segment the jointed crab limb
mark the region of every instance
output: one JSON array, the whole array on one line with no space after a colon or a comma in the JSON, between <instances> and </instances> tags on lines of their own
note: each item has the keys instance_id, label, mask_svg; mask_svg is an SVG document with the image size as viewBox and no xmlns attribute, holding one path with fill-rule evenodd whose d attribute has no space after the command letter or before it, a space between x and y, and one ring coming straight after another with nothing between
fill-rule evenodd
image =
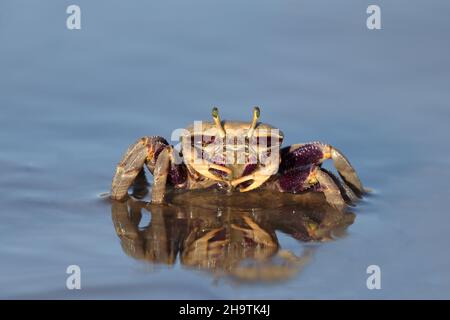
<instances>
[{"instance_id":1,"label":"jointed crab limb","mask_svg":"<svg viewBox=\"0 0 450 320\"><path fill-rule=\"evenodd\" d=\"M152 173L154 171L158 155L168 144L165 139L158 137L143 137L134 144L129 147L122 159L117 166L115 174L113 178L111 190L111 198L117 200L122 200L127 195L128 189L133 183L145 164L146 163Z\"/></svg>"},{"instance_id":2,"label":"jointed crab limb","mask_svg":"<svg viewBox=\"0 0 450 320\"><path fill-rule=\"evenodd\" d=\"M359 199L358 197L350 187L345 183L340 180L336 175L329 171L323 168L320 169L327 174L328 174L340 190L342 196L346 202L350 205L354 205Z\"/></svg>"},{"instance_id":3,"label":"jointed crab limb","mask_svg":"<svg viewBox=\"0 0 450 320\"><path fill-rule=\"evenodd\" d=\"M340 210L345 209L346 205L339 188L335 183L331 177L324 171L319 168L315 172L315 176L320 186L320 190L325 196L327 202L334 207Z\"/></svg>"},{"instance_id":4,"label":"jointed crab limb","mask_svg":"<svg viewBox=\"0 0 450 320\"><path fill-rule=\"evenodd\" d=\"M153 174L154 176L154 181L152 189L152 193L151 198L153 203L161 203L163 202L166 189L166 184L170 166L170 155L171 151L172 151L170 147L165 147L159 154L155 165Z\"/></svg>"},{"instance_id":5,"label":"jointed crab limb","mask_svg":"<svg viewBox=\"0 0 450 320\"><path fill-rule=\"evenodd\" d=\"M240 192L246 192L255 189L259 187L270 178L270 175L259 175L256 173L249 175L233 180L231 183L232 186L235 187L246 182L250 182L248 185L244 187L239 189Z\"/></svg>"},{"instance_id":6,"label":"jointed crab limb","mask_svg":"<svg viewBox=\"0 0 450 320\"><path fill-rule=\"evenodd\" d=\"M225 174L228 175L232 173L232 171L228 168L227 167L212 163L205 160L199 160L203 163L199 163L195 165L195 171L196 171L201 175L207 178L217 181L221 181L224 179L223 178L219 176L214 174L211 170L215 170Z\"/></svg>"},{"instance_id":7,"label":"jointed crab limb","mask_svg":"<svg viewBox=\"0 0 450 320\"><path fill-rule=\"evenodd\" d=\"M119 200L124 198L127 193L129 188L135 179L138 174L142 169L148 155L148 149L146 145L141 139L129 148L120 162L117 167L115 174L113 178L111 192L111 198Z\"/></svg>"},{"instance_id":8,"label":"jointed crab limb","mask_svg":"<svg viewBox=\"0 0 450 320\"><path fill-rule=\"evenodd\" d=\"M270 190L275 190L280 192L295 193L300 193L308 191L317 191L323 193L328 203L334 207L339 209L343 209L346 207L346 203L342 195L339 187L327 173L318 166L311 165L291 169L279 174L273 179L266 183L265 187Z\"/></svg>"},{"instance_id":9,"label":"jointed crab limb","mask_svg":"<svg viewBox=\"0 0 450 320\"><path fill-rule=\"evenodd\" d=\"M278 162L271 162L266 165L260 167L248 175L235 179L231 183L232 187L236 187L246 182L252 182L244 187L240 187L239 192L246 192L255 189L259 187L267 181L272 175L276 174L278 167Z\"/></svg>"},{"instance_id":10,"label":"jointed crab limb","mask_svg":"<svg viewBox=\"0 0 450 320\"><path fill-rule=\"evenodd\" d=\"M334 165L338 171L344 182L348 185L360 195L364 193L364 189L360 180L354 169L348 160L339 150L335 148L330 146L331 152L331 158L333 159Z\"/></svg>"},{"instance_id":11,"label":"jointed crab limb","mask_svg":"<svg viewBox=\"0 0 450 320\"><path fill-rule=\"evenodd\" d=\"M346 184L350 186L357 194L359 196L364 193L364 189L353 167L344 155L337 149L330 145L317 142L302 144L296 144L281 150L281 155L282 161L280 165L280 171L292 169L293 168L311 165L321 165L321 163L328 159L332 159L335 167Z\"/></svg>"}]
</instances>

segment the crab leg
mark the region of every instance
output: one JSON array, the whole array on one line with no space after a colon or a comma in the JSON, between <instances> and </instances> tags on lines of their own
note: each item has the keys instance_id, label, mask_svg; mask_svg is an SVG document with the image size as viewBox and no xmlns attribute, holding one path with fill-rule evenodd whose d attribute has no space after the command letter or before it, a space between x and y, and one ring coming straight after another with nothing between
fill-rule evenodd
<instances>
[{"instance_id":1,"label":"crab leg","mask_svg":"<svg viewBox=\"0 0 450 320\"><path fill-rule=\"evenodd\" d=\"M238 190L241 192L246 192L257 188L270 178L270 175L259 175L256 173L249 175L233 180L231 183L232 186L235 187L245 182L251 181L251 183L247 186Z\"/></svg>"},{"instance_id":2,"label":"crab leg","mask_svg":"<svg viewBox=\"0 0 450 320\"><path fill-rule=\"evenodd\" d=\"M333 147L329 146L331 150L331 157L337 170L338 170L339 174L345 182L348 185L354 190L356 190L360 194L364 194L364 189L360 180L354 169L346 157L337 149Z\"/></svg>"},{"instance_id":3,"label":"crab leg","mask_svg":"<svg viewBox=\"0 0 450 320\"><path fill-rule=\"evenodd\" d=\"M355 204L358 200L358 197L354 192L347 184L342 182L336 175L329 171L323 168L320 169L326 173L326 174L330 176L330 177L338 187L340 190L342 196L347 203L351 205Z\"/></svg>"},{"instance_id":4,"label":"crab leg","mask_svg":"<svg viewBox=\"0 0 450 320\"><path fill-rule=\"evenodd\" d=\"M250 174L233 180L231 183L232 187L236 187L244 182L251 181L251 184L243 188L238 189L241 192L246 192L255 189L259 187L267 181L272 175L276 174L278 167L278 163L272 162L263 167L259 168Z\"/></svg>"},{"instance_id":5,"label":"crab leg","mask_svg":"<svg viewBox=\"0 0 450 320\"><path fill-rule=\"evenodd\" d=\"M221 181L224 179L221 177L217 176L210 171L211 170L216 170L220 172L222 172L227 175L230 175L232 172L229 168L203 160L203 163L195 164L194 170L201 174L203 176L216 181Z\"/></svg>"},{"instance_id":6,"label":"crab leg","mask_svg":"<svg viewBox=\"0 0 450 320\"><path fill-rule=\"evenodd\" d=\"M331 177L324 171L319 168L315 171L315 176L320 186L320 190L325 196L327 202L332 206L340 210L345 209L346 205L339 188Z\"/></svg>"},{"instance_id":7,"label":"crab leg","mask_svg":"<svg viewBox=\"0 0 450 320\"><path fill-rule=\"evenodd\" d=\"M152 173L154 172L158 156L162 150L166 148L168 144L164 138L155 136L153 137L144 137L140 139L135 143L129 147L122 159L117 166L115 174L113 178L111 190L111 198L117 200L121 200L125 198L128 192L128 188L132 185L136 178L143 168L145 163Z\"/></svg>"},{"instance_id":8,"label":"crab leg","mask_svg":"<svg viewBox=\"0 0 450 320\"><path fill-rule=\"evenodd\" d=\"M153 203L161 203L163 202L166 189L166 184L170 166L170 156L171 148L167 147L162 150L158 156L153 173L154 177L154 183L152 189L152 193L151 198Z\"/></svg>"},{"instance_id":9,"label":"crab leg","mask_svg":"<svg viewBox=\"0 0 450 320\"><path fill-rule=\"evenodd\" d=\"M346 203L342 195L339 187L335 182L330 175L318 166L314 165L309 166L294 168L278 175L275 179L267 183L266 186L269 190L276 190L280 192L299 193L311 190L322 192L330 205L340 210L344 209L346 207Z\"/></svg>"},{"instance_id":10,"label":"crab leg","mask_svg":"<svg viewBox=\"0 0 450 320\"><path fill-rule=\"evenodd\" d=\"M360 180L354 169L346 157L337 149L330 145L317 142L292 145L281 150L281 155L282 161L280 165L281 171L303 166L312 165L319 165L327 159L332 159L335 167L346 184L358 195L364 194L364 189Z\"/></svg>"}]
</instances>

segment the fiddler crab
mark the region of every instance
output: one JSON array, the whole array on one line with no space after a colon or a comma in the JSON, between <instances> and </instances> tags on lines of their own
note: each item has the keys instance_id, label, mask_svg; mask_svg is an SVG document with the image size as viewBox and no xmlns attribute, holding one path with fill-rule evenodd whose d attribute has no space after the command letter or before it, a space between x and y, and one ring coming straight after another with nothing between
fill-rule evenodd
<instances>
[{"instance_id":1,"label":"fiddler crab","mask_svg":"<svg viewBox=\"0 0 450 320\"><path fill-rule=\"evenodd\" d=\"M162 203L168 189L187 190L213 188L246 192L256 189L266 189L276 192L293 193L322 192L327 202L334 207L343 209L348 204L352 204L363 195L365 191L359 178L351 164L343 154L331 145L318 142L296 144L282 148L283 134L280 130L268 124L258 122L261 110L256 106L253 111L253 118L251 122L230 121L221 121L217 107L212 110L213 122L196 122L185 129L180 129L180 142L178 150L160 136L145 136L130 146L117 166L112 183L111 199L122 200L127 197L129 189L140 176L145 178L144 167L145 165L153 175L154 181L151 193L152 203ZM332 160L342 180L326 169L322 168L322 163L328 159Z\"/></svg>"}]
</instances>

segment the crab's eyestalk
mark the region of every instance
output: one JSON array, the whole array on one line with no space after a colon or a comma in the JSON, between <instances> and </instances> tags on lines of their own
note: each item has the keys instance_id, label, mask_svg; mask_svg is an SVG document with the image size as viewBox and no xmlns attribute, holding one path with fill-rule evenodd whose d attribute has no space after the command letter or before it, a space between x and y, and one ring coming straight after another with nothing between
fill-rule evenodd
<instances>
[{"instance_id":1,"label":"crab's eyestalk","mask_svg":"<svg viewBox=\"0 0 450 320\"><path fill-rule=\"evenodd\" d=\"M260 116L260 111L259 107L255 106L253 110L253 116L251 125L247 133L247 137L249 138L252 137L258 121Z\"/></svg>"},{"instance_id":2,"label":"crab's eyestalk","mask_svg":"<svg viewBox=\"0 0 450 320\"><path fill-rule=\"evenodd\" d=\"M218 130L219 134L221 138L224 138L226 134L224 128L223 128L221 120L219 116L219 112L217 107L214 107L212 110L212 116L215 124Z\"/></svg>"}]
</instances>

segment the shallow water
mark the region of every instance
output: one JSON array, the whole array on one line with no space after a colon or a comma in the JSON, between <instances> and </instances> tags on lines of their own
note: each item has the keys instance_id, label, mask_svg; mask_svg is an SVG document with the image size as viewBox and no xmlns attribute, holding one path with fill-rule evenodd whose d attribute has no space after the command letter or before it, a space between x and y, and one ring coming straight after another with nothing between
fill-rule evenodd
<instances>
[{"instance_id":1,"label":"shallow water","mask_svg":"<svg viewBox=\"0 0 450 320\"><path fill-rule=\"evenodd\" d=\"M69 31L65 27L67 1L1 1L0 6L0 204L0 298L450 298L450 257L448 253L450 154L448 146L450 111L450 82L449 3L445 1L376 1L382 7L382 31L368 31L365 26L367 1L285 1L278 5L271 1L223 1L219 4L208 1L166 1L142 2L77 0L82 9L82 31ZM102 196L109 188L114 168L127 146L142 135L157 134L170 138L172 130L209 117L211 105L220 105L223 118L249 120L252 105L261 105L263 120L283 129L286 144L319 139L341 148L355 166L364 184L374 191L345 217L327 209L307 210L271 199L269 203L284 203L281 207L231 205L227 203L214 206L214 194L182 198L169 209L149 207L141 203L115 205ZM203 236L192 231L199 226L208 231L224 227L237 243L226 258L209 264L201 254L173 257L177 247L192 234L187 243ZM238 245L251 226L264 240L266 250L244 250ZM78 264L82 271L82 290L66 290L67 265ZM375 263L382 270L382 290L368 290L366 268ZM154 252L152 238L164 244L164 234L174 250ZM253 279L243 279L235 261L254 271L244 273ZM313 224L330 227L317 235L308 228L321 231ZM271 256L270 260L254 260L256 254ZM127 212L132 206L143 207L138 211ZM123 233L136 242L130 244ZM166 262L154 263L158 257Z\"/></svg>"}]
</instances>

